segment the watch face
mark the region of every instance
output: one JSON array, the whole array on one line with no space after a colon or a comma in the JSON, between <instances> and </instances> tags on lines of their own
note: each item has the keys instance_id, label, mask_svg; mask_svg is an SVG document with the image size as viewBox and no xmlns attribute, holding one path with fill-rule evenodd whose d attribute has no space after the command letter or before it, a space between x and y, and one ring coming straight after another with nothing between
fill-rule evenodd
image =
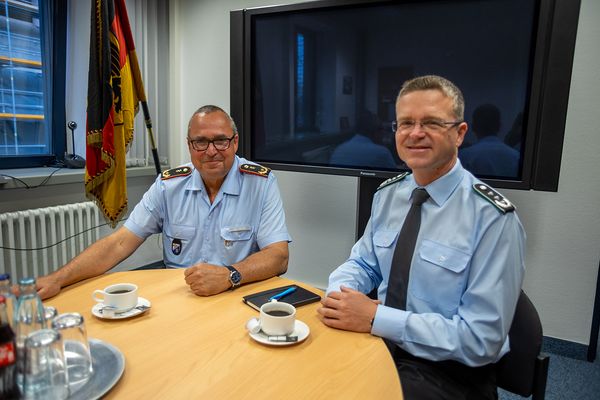
<instances>
[{"instance_id":1,"label":"watch face","mask_svg":"<svg viewBox=\"0 0 600 400\"><path fill-rule=\"evenodd\" d=\"M241 281L241 276L240 272L236 271L235 271L231 273L230 278L231 282L235 285L240 283Z\"/></svg>"}]
</instances>

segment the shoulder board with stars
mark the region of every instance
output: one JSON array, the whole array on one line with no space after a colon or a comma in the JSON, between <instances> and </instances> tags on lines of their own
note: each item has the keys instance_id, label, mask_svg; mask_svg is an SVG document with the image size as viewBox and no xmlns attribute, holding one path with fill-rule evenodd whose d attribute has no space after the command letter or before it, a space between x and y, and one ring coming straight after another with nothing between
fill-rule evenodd
<instances>
[{"instance_id":1,"label":"shoulder board with stars","mask_svg":"<svg viewBox=\"0 0 600 400\"><path fill-rule=\"evenodd\" d=\"M515 210L514 205L507 199L493 189L487 185L483 183L477 183L472 186L474 191L492 204L503 213L511 212Z\"/></svg>"},{"instance_id":2,"label":"shoulder board with stars","mask_svg":"<svg viewBox=\"0 0 600 400\"><path fill-rule=\"evenodd\" d=\"M377 189L378 190L379 190L385 187L400 181L410 174L409 172L404 172L394 177L388 179L381 183Z\"/></svg>"},{"instance_id":3,"label":"shoulder board with stars","mask_svg":"<svg viewBox=\"0 0 600 400\"><path fill-rule=\"evenodd\" d=\"M260 165L252 164L242 164L239 168L239 172L246 173L261 176L266 178L272 170L268 168Z\"/></svg>"},{"instance_id":4,"label":"shoulder board with stars","mask_svg":"<svg viewBox=\"0 0 600 400\"><path fill-rule=\"evenodd\" d=\"M168 170L165 170L161 175L161 180L165 180L178 177L186 176L191 174L193 169L187 166L183 166L185 167L179 167Z\"/></svg>"}]
</instances>

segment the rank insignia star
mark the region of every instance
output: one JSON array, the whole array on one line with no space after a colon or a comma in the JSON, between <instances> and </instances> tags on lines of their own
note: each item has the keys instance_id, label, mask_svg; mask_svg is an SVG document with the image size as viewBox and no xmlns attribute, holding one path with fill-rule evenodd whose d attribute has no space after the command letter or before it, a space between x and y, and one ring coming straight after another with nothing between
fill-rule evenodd
<instances>
[{"instance_id":1,"label":"rank insignia star","mask_svg":"<svg viewBox=\"0 0 600 400\"><path fill-rule=\"evenodd\" d=\"M491 203L499 210L503 213L511 212L515 210L514 205L507 199L499 193L487 185L483 183L477 183L472 186L474 191L482 197Z\"/></svg>"},{"instance_id":2,"label":"rank insignia star","mask_svg":"<svg viewBox=\"0 0 600 400\"><path fill-rule=\"evenodd\" d=\"M378 190L395 183L398 182L402 181L405 177L409 175L409 173L408 172L404 172L394 177L388 179L381 183L377 189Z\"/></svg>"},{"instance_id":3,"label":"rank insignia star","mask_svg":"<svg viewBox=\"0 0 600 400\"><path fill-rule=\"evenodd\" d=\"M268 177L269 174L271 170L268 168L260 165L250 164L242 164L239 168L240 172L245 173L252 174L264 177Z\"/></svg>"},{"instance_id":4,"label":"rank insignia star","mask_svg":"<svg viewBox=\"0 0 600 400\"><path fill-rule=\"evenodd\" d=\"M193 169L187 166L183 166L185 167L179 167L168 170L165 170L161 175L161 180L165 180L178 177L186 176L191 174Z\"/></svg>"}]
</instances>

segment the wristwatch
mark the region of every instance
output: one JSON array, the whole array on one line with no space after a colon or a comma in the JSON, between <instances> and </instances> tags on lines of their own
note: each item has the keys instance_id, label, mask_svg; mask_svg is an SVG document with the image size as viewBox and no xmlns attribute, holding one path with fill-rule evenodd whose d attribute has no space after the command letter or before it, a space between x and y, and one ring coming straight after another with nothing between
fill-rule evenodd
<instances>
[{"instance_id":1,"label":"wristwatch","mask_svg":"<svg viewBox=\"0 0 600 400\"><path fill-rule=\"evenodd\" d=\"M235 288L241 284L242 277L240 272L232 266L228 265L224 265L230 272L229 280L231 284L231 289Z\"/></svg>"}]
</instances>

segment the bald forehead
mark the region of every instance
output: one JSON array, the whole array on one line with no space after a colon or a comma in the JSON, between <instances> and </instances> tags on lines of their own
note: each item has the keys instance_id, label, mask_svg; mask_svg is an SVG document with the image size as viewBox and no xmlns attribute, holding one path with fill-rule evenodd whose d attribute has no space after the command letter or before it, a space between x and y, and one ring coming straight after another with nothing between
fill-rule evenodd
<instances>
[{"instance_id":1,"label":"bald forehead","mask_svg":"<svg viewBox=\"0 0 600 400\"><path fill-rule=\"evenodd\" d=\"M188 124L188 136L192 135L192 131L202 130L203 129L220 130L229 137L233 131L226 115L221 110L207 113L205 112L196 113L192 116Z\"/></svg>"}]
</instances>

